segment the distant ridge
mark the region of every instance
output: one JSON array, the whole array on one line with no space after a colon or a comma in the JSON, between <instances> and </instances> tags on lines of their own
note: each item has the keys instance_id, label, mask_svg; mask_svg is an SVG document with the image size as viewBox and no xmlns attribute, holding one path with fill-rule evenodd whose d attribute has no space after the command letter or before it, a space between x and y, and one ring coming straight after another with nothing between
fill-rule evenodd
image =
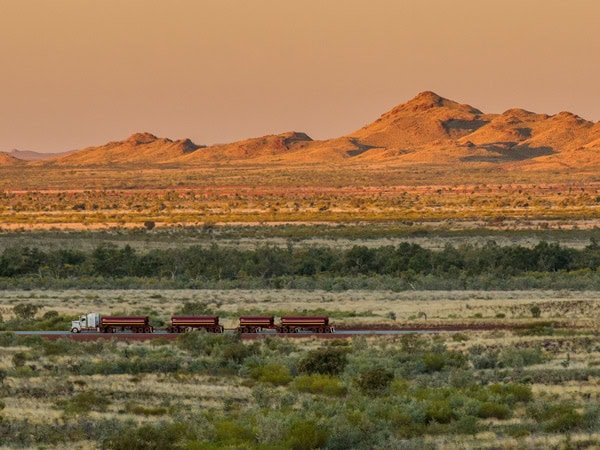
<instances>
[{"instance_id":1,"label":"distant ridge","mask_svg":"<svg viewBox=\"0 0 600 450\"><path fill-rule=\"evenodd\" d=\"M207 147L198 145L187 139L174 141L166 138L159 138L149 133L137 133L124 140L76 151L70 154L31 164L61 166L97 166L114 164L151 165L178 164L183 166L230 163L288 164L391 164L395 166L425 164L441 164L490 166L497 165L505 169L518 168L528 170L579 167L600 167L600 125L568 112L553 115L539 114L516 108L508 110L501 114L488 114L472 106L444 98L433 92L426 91L382 114L377 120L350 134L329 140L314 141L306 133L293 131Z\"/></svg>"},{"instance_id":2,"label":"distant ridge","mask_svg":"<svg viewBox=\"0 0 600 450\"><path fill-rule=\"evenodd\" d=\"M22 161L36 161L64 156L72 152L49 153L45 153L32 151L26 151L14 149L9 152L1 152L18 159Z\"/></svg>"}]
</instances>

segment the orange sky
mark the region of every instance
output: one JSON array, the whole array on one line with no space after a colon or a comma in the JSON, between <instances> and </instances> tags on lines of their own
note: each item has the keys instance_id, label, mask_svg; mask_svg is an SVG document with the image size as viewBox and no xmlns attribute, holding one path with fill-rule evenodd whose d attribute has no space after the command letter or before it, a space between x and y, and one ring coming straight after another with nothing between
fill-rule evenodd
<instances>
[{"instance_id":1,"label":"orange sky","mask_svg":"<svg viewBox=\"0 0 600 450\"><path fill-rule=\"evenodd\" d=\"M426 90L489 112L501 112L514 106L548 114L568 110L594 122L600 118L600 0L511 0L497 1L463 0L169 0L0 0L0 150L64 151L121 139L140 130L171 138L189 137L198 144L213 144L292 130L305 132L315 139L334 137L349 133L376 119L382 113Z\"/></svg>"}]
</instances>

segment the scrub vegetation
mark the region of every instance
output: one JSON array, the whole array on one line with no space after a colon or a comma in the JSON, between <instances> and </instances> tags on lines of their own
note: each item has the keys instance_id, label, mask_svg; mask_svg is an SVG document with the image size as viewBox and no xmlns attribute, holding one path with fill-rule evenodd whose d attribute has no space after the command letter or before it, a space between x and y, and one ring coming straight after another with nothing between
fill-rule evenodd
<instances>
[{"instance_id":1,"label":"scrub vegetation","mask_svg":"<svg viewBox=\"0 0 600 450\"><path fill-rule=\"evenodd\" d=\"M198 332L183 335L172 341L157 339L145 343L108 341L76 342L65 339L50 341L8 333L0 335L0 416L0 436L5 447L141 449L250 448L260 449L439 448L566 448L590 448L600 445L599 375L600 351L597 329L580 329L568 335L550 329L536 334L518 334L507 331L474 332L324 340L267 338L247 343L235 335L214 335Z\"/></svg>"}]
</instances>

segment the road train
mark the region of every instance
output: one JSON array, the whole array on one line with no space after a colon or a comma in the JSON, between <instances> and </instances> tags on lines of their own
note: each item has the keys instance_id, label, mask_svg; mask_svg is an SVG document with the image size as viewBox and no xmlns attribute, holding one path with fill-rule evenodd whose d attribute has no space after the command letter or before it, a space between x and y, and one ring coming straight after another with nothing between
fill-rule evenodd
<instances>
[{"instance_id":1,"label":"road train","mask_svg":"<svg viewBox=\"0 0 600 450\"><path fill-rule=\"evenodd\" d=\"M278 333L294 333L306 331L316 333L334 333L334 327L329 324L329 318L322 316L305 317L301 316L283 316L277 324L273 316L241 316L239 320L239 326L233 330L238 333L259 333L264 330L273 330ZM113 333L117 332L150 333L157 331L150 323L148 316L102 316L98 313L89 313L72 322L71 333L90 332ZM226 330L219 322L219 316L172 316L170 325L164 330L169 333L183 333L195 330L204 330L211 333L222 333Z\"/></svg>"}]
</instances>

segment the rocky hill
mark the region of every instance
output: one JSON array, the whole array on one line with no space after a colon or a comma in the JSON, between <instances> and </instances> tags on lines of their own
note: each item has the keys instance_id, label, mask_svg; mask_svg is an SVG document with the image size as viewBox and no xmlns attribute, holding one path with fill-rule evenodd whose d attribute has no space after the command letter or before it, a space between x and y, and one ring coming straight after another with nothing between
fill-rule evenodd
<instances>
[{"instance_id":1,"label":"rocky hill","mask_svg":"<svg viewBox=\"0 0 600 450\"><path fill-rule=\"evenodd\" d=\"M174 141L166 138L159 138L149 133L136 133L125 140L112 142L99 147L90 147L62 156L37 163L41 165L76 166L98 166L114 164L160 164L177 158L202 148L188 139Z\"/></svg>"},{"instance_id":2,"label":"rocky hill","mask_svg":"<svg viewBox=\"0 0 600 450\"><path fill-rule=\"evenodd\" d=\"M188 139L175 141L145 133L137 133L123 141L113 142L97 147L91 147L45 161L30 164L61 166L96 166L116 164L157 165L171 164L198 165L218 163L304 164L308 163L385 164L397 166L421 164L461 164L535 170L576 167L580 169L600 167L600 123L593 123L566 111L555 115L538 114L520 109L511 109L501 114L487 114L472 106L458 103L431 92L425 92L383 114L379 119L352 133L332 140L313 141L305 132L290 132L206 147L195 144Z\"/></svg>"}]
</instances>

